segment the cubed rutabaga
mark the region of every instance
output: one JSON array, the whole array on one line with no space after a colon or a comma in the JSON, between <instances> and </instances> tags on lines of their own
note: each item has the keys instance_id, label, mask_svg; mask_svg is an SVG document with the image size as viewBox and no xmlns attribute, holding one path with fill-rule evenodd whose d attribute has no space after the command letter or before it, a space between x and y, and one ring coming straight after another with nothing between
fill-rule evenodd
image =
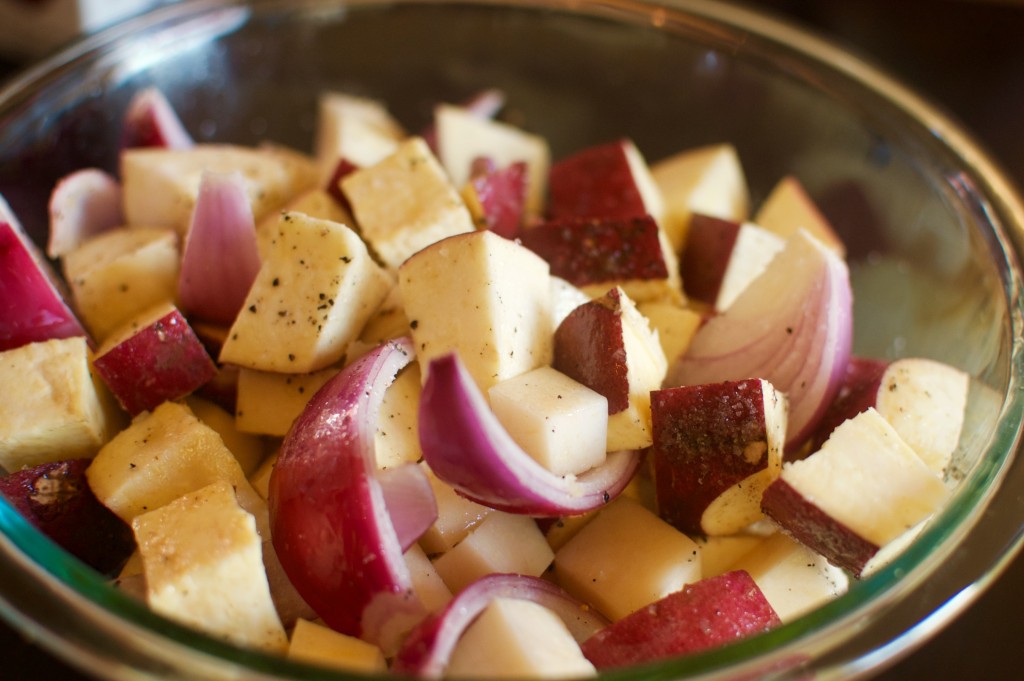
<instances>
[{"instance_id":1,"label":"cubed rutabaga","mask_svg":"<svg viewBox=\"0 0 1024 681\"><path fill-rule=\"evenodd\" d=\"M387 671L386 661L380 647L341 633L320 624L303 619L298 619L292 632L287 653L288 659L324 667L336 668L351 672L374 673L382 673Z\"/></svg>"},{"instance_id":2,"label":"cubed rutabaga","mask_svg":"<svg viewBox=\"0 0 1024 681\"><path fill-rule=\"evenodd\" d=\"M542 367L492 386L488 394L492 410L515 441L540 464L557 475L576 475L603 463L606 457L607 425L608 415L607 398L550 367Z\"/></svg>"},{"instance_id":3,"label":"cubed rutabaga","mask_svg":"<svg viewBox=\"0 0 1024 681\"><path fill-rule=\"evenodd\" d=\"M763 511L793 536L834 564L858 574L879 549L934 512L949 494L943 482L917 455L875 409L869 408L837 428L818 452L805 459L784 465L780 478L767 488L762 498Z\"/></svg>"},{"instance_id":4,"label":"cubed rutabaga","mask_svg":"<svg viewBox=\"0 0 1024 681\"><path fill-rule=\"evenodd\" d=\"M749 216L749 194L742 166L735 148L729 144L716 144L683 151L651 165L651 174L663 197L665 212L662 226L675 252L683 251L686 242L691 216L698 213L729 220L743 221Z\"/></svg>"},{"instance_id":5,"label":"cubed rutabaga","mask_svg":"<svg viewBox=\"0 0 1024 681\"><path fill-rule=\"evenodd\" d=\"M563 621L549 609L537 603L525 599L495 598L466 630L455 647L444 675L449 678L516 679L528 678L551 679L588 677L596 674L594 667L585 657Z\"/></svg>"},{"instance_id":6,"label":"cubed rutabaga","mask_svg":"<svg viewBox=\"0 0 1024 681\"><path fill-rule=\"evenodd\" d=\"M527 215L538 216L542 209L550 163L550 151L546 140L509 124L481 117L468 109L448 104L441 104L435 110L438 150L438 157L455 187L462 187L470 178L471 165L475 159L482 157L490 158L499 169L516 162L526 162L527 195L524 207Z\"/></svg>"},{"instance_id":7,"label":"cubed rutabaga","mask_svg":"<svg viewBox=\"0 0 1024 681\"><path fill-rule=\"evenodd\" d=\"M636 502L621 496L602 510L555 554L555 572L558 583L576 597L590 604L610 619L617 620L701 578L701 560L698 546L688 537Z\"/></svg>"},{"instance_id":8,"label":"cubed rutabaga","mask_svg":"<svg viewBox=\"0 0 1024 681\"><path fill-rule=\"evenodd\" d=\"M10 472L44 463L80 457L92 457L113 434L120 424L119 412L105 386L93 373L91 353L83 336L32 343L0 353L0 385L4 386L4 397L0 402L0 466Z\"/></svg>"},{"instance_id":9,"label":"cubed rutabaga","mask_svg":"<svg viewBox=\"0 0 1024 681\"><path fill-rule=\"evenodd\" d=\"M785 397L766 381L758 379L744 380L658 390L651 392L652 421L654 442L650 454L654 472L659 515L672 525L689 534L719 535L735 533L763 517L760 508L761 494L779 475L782 465L787 409Z\"/></svg>"},{"instance_id":10,"label":"cubed rutabaga","mask_svg":"<svg viewBox=\"0 0 1024 681\"><path fill-rule=\"evenodd\" d=\"M548 264L525 248L492 233L484 231L457 235L431 245L405 262L399 271L399 284L420 366L427 366L432 359L455 351L482 391L501 381L550 363L552 354L551 300Z\"/></svg>"},{"instance_id":11,"label":"cubed rutabaga","mask_svg":"<svg viewBox=\"0 0 1024 681\"><path fill-rule=\"evenodd\" d=\"M147 602L154 611L240 646L281 653L286 651L287 637L272 601L262 558L261 541L253 516L240 507L230 482L222 480L188 493L159 508L136 517L132 523L144 567Z\"/></svg>"},{"instance_id":12,"label":"cubed rutabaga","mask_svg":"<svg viewBox=\"0 0 1024 681\"><path fill-rule=\"evenodd\" d=\"M321 93L318 102L317 125L314 143L314 154L319 168L321 185L325 186L333 174L340 159L344 158L358 167L371 166L393 153L406 134L403 128L392 116L384 105L378 101L345 93L328 91Z\"/></svg>"},{"instance_id":13,"label":"cubed rutabaga","mask_svg":"<svg viewBox=\"0 0 1024 681\"><path fill-rule=\"evenodd\" d=\"M317 170L313 161L304 155L284 147L270 146L255 148L227 145L198 145L190 149L142 148L127 149L122 153L120 163L125 219L130 226L165 227L183 234L187 229L198 194L201 176L204 171L223 172L240 171L244 176L247 192L251 200L254 219L258 222L266 215L282 206L294 196L314 186L317 180Z\"/></svg>"},{"instance_id":14,"label":"cubed rutabaga","mask_svg":"<svg viewBox=\"0 0 1024 681\"><path fill-rule=\"evenodd\" d=\"M607 450L636 449L652 444L650 421L650 392L660 387L667 371L668 364L656 333L651 330L647 320L638 312L632 300L619 288L614 288L605 296L579 306L564 319L554 334L554 368L594 390L607 398L609 415Z\"/></svg>"},{"instance_id":15,"label":"cubed rutabaga","mask_svg":"<svg viewBox=\"0 0 1024 681\"><path fill-rule=\"evenodd\" d=\"M403 142L395 152L375 165L352 172L341 180L342 191L349 201L364 238L389 268L397 268L416 252L446 237L475 230L471 214L439 162L421 137L412 137Z\"/></svg>"},{"instance_id":16,"label":"cubed rutabaga","mask_svg":"<svg viewBox=\"0 0 1024 681\"><path fill-rule=\"evenodd\" d=\"M90 331L99 341L137 314L159 303L176 300L180 259L177 235L172 230L147 227L112 229L89 239L64 257L63 270L71 290L75 308Z\"/></svg>"},{"instance_id":17,"label":"cubed rutabaga","mask_svg":"<svg viewBox=\"0 0 1024 681\"><path fill-rule=\"evenodd\" d=\"M760 205L753 219L754 223L787 239L801 229L806 230L835 252L841 256L845 256L845 246L827 218L823 215L800 181L795 176L786 176L779 181Z\"/></svg>"},{"instance_id":18,"label":"cubed rutabaga","mask_svg":"<svg viewBox=\"0 0 1024 681\"><path fill-rule=\"evenodd\" d=\"M554 555L534 520L530 517L497 511L492 511L461 541L434 561L435 568L454 595L477 579L491 573L514 573L538 576L544 573L551 563Z\"/></svg>"},{"instance_id":19,"label":"cubed rutabaga","mask_svg":"<svg viewBox=\"0 0 1024 681\"><path fill-rule=\"evenodd\" d=\"M98 499L126 522L131 522L136 516L164 505L181 496L218 481L224 481L233 486L243 507L255 515L262 535L266 524L266 504L248 482L238 462L214 430L200 421L185 405L175 402L165 402L154 410L140 415L101 449L86 472L89 483Z\"/></svg>"},{"instance_id":20,"label":"cubed rutabaga","mask_svg":"<svg viewBox=\"0 0 1024 681\"><path fill-rule=\"evenodd\" d=\"M322 369L340 360L350 342L356 338L367 320L388 293L393 282L389 274L374 262L359 236L347 226L297 213L284 213L280 217L270 248L240 313L233 324L220 354L220 361L258 370L285 373L307 373Z\"/></svg>"}]
</instances>

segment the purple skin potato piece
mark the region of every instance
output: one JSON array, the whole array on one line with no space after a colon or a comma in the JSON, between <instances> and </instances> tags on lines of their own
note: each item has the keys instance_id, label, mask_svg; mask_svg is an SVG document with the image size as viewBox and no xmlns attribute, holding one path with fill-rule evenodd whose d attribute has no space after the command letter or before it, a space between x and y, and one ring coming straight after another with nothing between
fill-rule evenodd
<instances>
[{"instance_id":1,"label":"purple skin potato piece","mask_svg":"<svg viewBox=\"0 0 1024 681\"><path fill-rule=\"evenodd\" d=\"M880 547L863 538L843 523L834 518L809 501L795 488L780 478L767 487L762 497L762 511L798 541L825 557L829 562L858 576Z\"/></svg>"},{"instance_id":2,"label":"purple skin potato piece","mask_svg":"<svg viewBox=\"0 0 1024 681\"><path fill-rule=\"evenodd\" d=\"M625 349L623 343L622 322L617 289L613 289L608 295L577 307L559 326L555 333L553 368L607 397L609 414L621 412L628 407L628 380Z\"/></svg>"},{"instance_id":3,"label":"purple skin potato piece","mask_svg":"<svg viewBox=\"0 0 1024 681\"><path fill-rule=\"evenodd\" d=\"M474 173L470 181L474 191L483 209L484 217L483 227L508 239L519 238L523 221L524 207L527 191L527 167L525 162L518 162L501 169L491 169L478 173Z\"/></svg>"},{"instance_id":4,"label":"purple skin potato piece","mask_svg":"<svg viewBox=\"0 0 1024 681\"><path fill-rule=\"evenodd\" d=\"M810 447L805 451L808 455L820 449L835 428L847 420L877 404L877 395L883 375L889 365L887 361L867 358L851 357L847 365L845 375L837 396L827 409L813 434ZM788 457L792 460L798 457Z\"/></svg>"},{"instance_id":5,"label":"purple skin potato piece","mask_svg":"<svg viewBox=\"0 0 1024 681\"><path fill-rule=\"evenodd\" d=\"M655 475L655 485L659 516L683 532L702 534L701 519L707 507L723 492L765 467L768 457L768 447L764 407L764 393L759 379L738 381L652 391L652 422L654 443L651 452ZM762 456L756 460L747 459L747 453L762 442L764 446Z\"/></svg>"},{"instance_id":6,"label":"purple skin potato piece","mask_svg":"<svg viewBox=\"0 0 1024 681\"><path fill-rule=\"evenodd\" d=\"M715 304L733 250L739 235L741 224L736 222L699 214L694 214L691 219L680 264L680 270L686 293L692 299L711 305Z\"/></svg>"},{"instance_id":7,"label":"purple skin potato piece","mask_svg":"<svg viewBox=\"0 0 1024 681\"><path fill-rule=\"evenodd\" d=\"M83 458L43 464L15 472L0 479L0 494L33 525L57 544L82 561L105 575L116 574L134 549L135 543L131 528L97 500L87 483L85 472L92 460Z\"/></svg>"},{"instance_id":8,"label":"purple skin potato piece","mask_svg":"<svg viewBox=\"0 0 1024 681\"><path fill-rule=\"evenodd\" d=\"M558 276L577 286L583 286L627 280L655 280L668 278L668 271L658 234L658 225L651 216L644 215L625 218L573 218L552 220L527 230L521 235L522 243L549 263L552 275Z\"/></svg>"},{"instance_id":9,"label":"purple skin potato piece","mask_svg":"<svg viewBox=\"0 0 1024 681\"><path fill-rule=\"evenodd\" d=\"M101 377L125 409L133 416L143 411L151 410L166 400L177 399L191 393L217 376L217 368L203 346L179 311L174 310L96 358L94 364Z\"/></svg>"},{"instance_id":10,"label":"purple skin potato piece","mask_svg":"<svg viewBox=\"0 0 1024 681\"><path fill-rule=\"evenodd\" d=\"M554 164L549 172L549 192L548 217L553 219L578 217L629 218L648 213L633 176L625 151L625 141L619 140L585 149Z\"/></svg>"},{"instance_id":11,"label":"purple skin potato piece","mask_svg":"<svg viewBox=\"0 0 1024 681\"><path fill-rule=\"evenodd\" d=\"M635 665L712 649L771 629L781 624L779 617L749 574L744 571L732 571L694 583L626 616L586 640L581 647L584 654L599 670Z\"/></svg>"}]
</instances>

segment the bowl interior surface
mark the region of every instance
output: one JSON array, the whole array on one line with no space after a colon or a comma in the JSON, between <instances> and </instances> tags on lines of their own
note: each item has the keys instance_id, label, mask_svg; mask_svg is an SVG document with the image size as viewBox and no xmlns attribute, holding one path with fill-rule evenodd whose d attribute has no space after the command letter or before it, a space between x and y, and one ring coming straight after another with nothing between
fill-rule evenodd
<instances>
[{"instance_id":1,"label":"bowl interior surface","mask_svg":"<svg viewBox=\"0 0 1024 681\"><path fill-rule=\"evenodd\" d=\"M900 558L828 606L770 634L715 652L616 675L648 678L739 674L772 669L784 677L808 666L848 670L879 661L885 648L1016 549L1023 512L1011 502L991 505L1001 479L1024 476L1013 462L1020 426L1020 292L1015 245L1021 225L1019 203L983 155L940 114L867 66L783 25L712 2L677 2L670 9L628 2L395 3L391 2L187 2L106 32L30 69L0 94L0 191L38 243L45 243L48 194L61 175L91 165L116 172L121 117L132 94L152 84L162 89L197 140L251 144L270 141L310 150L318 93L341 90L382 100L411 131L426 126L437 101L461 101L483 88L498 87L507 94L506 119L548 138L555 158L600 142L629 136L651 163L688 147L733 142L745 167L753 206L787 173L799 177L848 245L855 295L855 354L883 358L924 356L952 363L974 376L966 428L951 476L960 481L952 500ZM37 597L74 602L73 614L118 641L131 632L133 664L173 666L175 649L196 676L233 664L251 665L268 676L322 678L318 672L231 648L156 618L50 547L4 504L0 506L7 570L27 584L47 583ZM121 678L88 641L62 633L53 642L114 678ZM965 545L984 510L993 508L985 526L1003 525L975 563L965 563ZM8 609L24 625L51 631L54 613L33 614L12 595Z\"/></svg>"}]
</instances>

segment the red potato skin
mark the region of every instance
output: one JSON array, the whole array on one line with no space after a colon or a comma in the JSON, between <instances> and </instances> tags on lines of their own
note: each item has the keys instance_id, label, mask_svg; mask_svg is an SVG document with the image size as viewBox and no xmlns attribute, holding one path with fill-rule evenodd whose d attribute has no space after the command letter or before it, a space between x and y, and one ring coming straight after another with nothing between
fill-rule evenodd
<instances>
[{"instance_id":1,"label":"red potato skin","mask_svg":"<svg viewBox=\"0 0 1024 681\"><path fill-rule=\"evenodd\" d=\"M700 214L694 214L691 219L687 235L687 239L680 262L680 271L687 296L694 300L713 306L717 299L726 270L741 229L741 223Z\"/></svg>"},{"instance_id":2,"label":"red potato skin","mask_svg":"<svg viewBox=\"0 0 1024 681\"><path fill-rule=\"evenodd\" d=\"M653 444L650 455L653 463L658 514L665 520L685 533L702 534L701 519L706 508L727 489L766 467L768 459L768 444L764 405L764 392L758 379L657 390L651 393ZM752 462L744 455L748 448L763 445L763 455Z\"/></svg>"},{"instance_id":3,"label":"red potato skin","mask_svg":"<svg viewBox=\"0 0 1024 681\"><path fill-rule=\"evenodd\" d=\"M732 571L694 583L626 616L586 640L581 647L585 656L600 670L630 666L712 649L771 629L781 624L779 617L749 574L744 571Z\"/></svg>"},{"instance_id":4,"label":"red potato skin","mask_svg":"<svg viewBox=\"0 0 1024 681\"><path fill-rule=\"evenodd\" d=\"M527 166L525 162L517 162L503 168L490 168L478 173L473 173L470 183L475 194L482 207L484 224L478 226L510 239L519 238L522 228L525 202L527 191Z\"/></svg>"},{"instance_id":5,"label":"red potato skin","mask_svg":"<svg viewBox=\"0 0 1024 681\"><path fill-rule=\"evenodd\" d=\"M81 324L41 269L12 226L5 222L0 222L0 352L13 349L35 342L81 336L89 337Z\"/></svg>"},{"instance_id":6,"label":"red potato skin","mask_svg":"<svg viewBox=\"0 0 1024 681\"><path fill-rule=\"evenodd\" d=\"M625 140L618 140L613 142L587 148L554 164L549 171L549 200L547 214L550 219L560 219L576 217L629 218L647 214L647 209L632 174L625 151Z\"/></svg>"},{"instance_id":7,"label":"red potato skin","mask_svg":"<svg viewBox=\"0 0 1024 681\"><path fill-rule=\"evenodd\" d=\"M97 500L87 483L85 472L92 460L83 458L44 464L12 473L0 479L0 494L29 522L57 544L88 565L106 575L114 574L119 570L135 547L134 538L130 527Z\"/></svg>"},{"instance_id":8,"label":"red potato skin","mask_svg":"<svg viewBox=\"0 0 1024 681\"><path fill-rule=\"evenodd\" d=\"M613 288L607 295L579 306L563 320L555 332L553 368L607 397L609 415L624 411L628 406L629 387L621 317L620 291Z\"/></svg>"},{"instance_id":9,"label":"red potato skin","mask_svg":"<svg viewBox=\"0 0 1024 681\"><path fill-rule=\"evenodd\" d=\"M217 375L217 367L181 313L175 309L94 359L94 364L99 374L126 411L133 416L152 409L165 401L184 397L212 380Z\"/></svg>"},{"instance_id":10,"label":"red potato skin","mask_svg":"<svg viewBox=\"0 0 1024 681\"><path fill-rule=\"evenodd\" d=\"M650 215L642 215L626 218L576 218L551 220L524 231L521 237L522 244L540 256L550 264L552 275L560 277L578 287L627 280L655 280L668 278L668 269L658 236L658 225Z\"/></svg>"},{"instance_id":11,"label":"red potato skin","mask_svg":"<svg viewBox=\"0 0 1024 681\"><path fill-rule=\"evenodd\" d=\"M827 514L808 500L795 488L780 478L767 487L762 497L762 511L798 541L825 557L829 562L858 576L871 558L876 554L880 547L856 534L852 529Z\"/></svg>"},{"instance_id":12,"label":"red potato skin","mask_svg":"<svg viewBox=\"0 0 1024 681\"><path fill-rule=\"evenodd\" d=\"M342 190L340 185L341 180L353 172L359 169L359 167L346 158L339 159L334 171L325 188L326 193L334 199L347 213L352 214L352 209L351 204L347 197Z\"/></svg>"},{"instance_id":13,"label":"red potato skin","mask_svg":"<svg viewBox=\"0 0 1024 681\"><path fill-rule=\"evenodd\" d=\"M883 376L889 365L889 361L866 358L851 357L847 365L844 380L835 399L828 408L812 435L810 447L805 452L809 454L819 450L835 428L847 420L875 405ZM792 460L797 457L788 457Z\"/></svg>"}]
</instances>

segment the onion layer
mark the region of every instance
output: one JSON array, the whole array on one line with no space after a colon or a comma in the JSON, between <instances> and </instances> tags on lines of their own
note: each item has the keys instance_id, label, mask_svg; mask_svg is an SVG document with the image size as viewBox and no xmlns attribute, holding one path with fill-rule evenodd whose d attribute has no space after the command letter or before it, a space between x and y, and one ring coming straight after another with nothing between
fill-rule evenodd
<instances>
[{"instance_id":1,"label":"onion layer","mask_svg":"<svg viewBox=\"0 0 1024 681\"><path fill-rule=\"evenodd\" d=\"M527 454L510 436L491 411L483 395L455 353L437 358L430 363L420 402L420 441L425 460L436 475L465 497L490 507L507 512L540 516L555 516L581 514L606 504L626 487L639 465L641 455L632 451L610 452L604 464L576 477L561 477L549 471Z\"/></svg>"},{"instance_id":2,"label":"onion layer","mask_svg":"<svg viewBox=\"0 0 1024 681\"><path fill-rule=\"evenodd\" d=\"M526 575L493 573L477 580L464 589L441 611L426 618L409 634L398 653L392 666L392 672L434 679L441 677L459 639L475 618L496 598L511 598L529 600L547 608L561 618L576 641L581 643L609 624L608 620L552 583L543 579Z\"/></svg>"},{"instance_id":3,"label":"onion layer","mask_svg":"<svg viewBox=\"0 0 1024 681\"><path fill-rule=\"evenodd\" d=\"M748 287L725 312L705 323L697 333L687 351L670 370L665 382L666 387L756 378L765 379L788 397L790 411L786 443L786 451L793 451L806 441L840 388L850 354L852 338L852 296L848 270L843 259L802 230L788 240L786 248L772 260L765 272Z\"/></svg>"},{"instance_id":4,"label":"onion layer","mask_svg":"<svg viewBox=\"0 0 1024 681\"><path fill-rule=\"evenodd\" d=\"M285 572L301 596L330 627L381 646L385 653L395 652L400 637L426 614L413 591L411 577L377 477L374 450L375 426L384 392L399 370L415 358L408 338L384 343L343 370L316 393L292 427L284 441L270 481L269 504L273 544Z\"/></svg>"}]
</instances>

